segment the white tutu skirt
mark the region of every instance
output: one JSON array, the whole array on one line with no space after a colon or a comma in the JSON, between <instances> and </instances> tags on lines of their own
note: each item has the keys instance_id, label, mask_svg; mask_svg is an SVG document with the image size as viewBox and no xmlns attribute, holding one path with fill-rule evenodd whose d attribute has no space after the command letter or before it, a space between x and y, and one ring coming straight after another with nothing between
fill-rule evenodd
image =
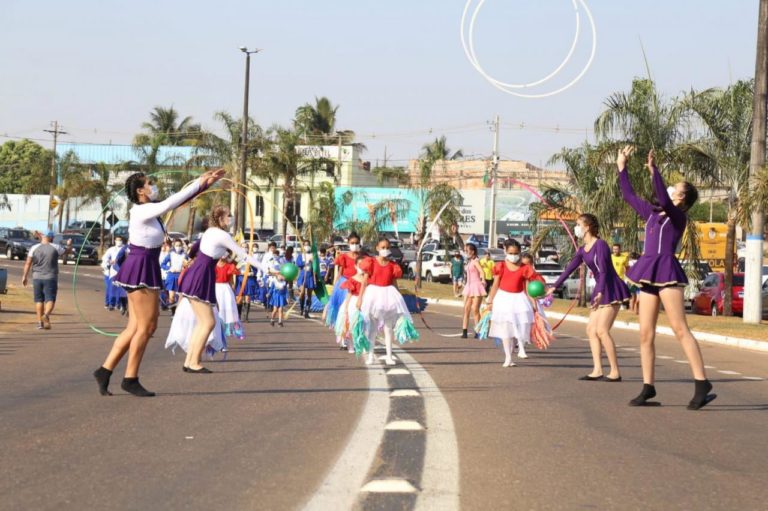
<instances>
[{"instance_id":1,"label":"white tutu skirt","mask_svg":"<svg viewBox=\"0 0 768 511\"><path fill-rule=\"evenodd\" d=\"M491 316L491 324L488 335L490 338L509 339L516 338L519 342L530 343L530 333L534 318L533 310L530 301L525 293L510 293L499 289L493 301L493 306Z\"/></svg>"},{"instance_id":2,"label":"white tutu skirt","mask_svg":"<svg viewBox=\"0 0 768 511\"><path fill-rule=\"evenodd\" d=\"M172 322L166 341L165 348L170 349L175 353L176 348L181 348L184 352L188 352L190 339L196 323L196 318L188 298L182 297L174 315ZM216 305L212 308L216 319L216 324L206 343L206 349L210 352L217 352L226 347L226 342L224 334L224 326L221 321Z\"/></svg>"},{"instance_id":3,"label":"white tutu skirt","mask_svg":"<svg viewBox=\"0 0 768 511\"><path fill-rule=\"evenodd\" d=\"M218 316L225 325L233 328L241 323L237 309L237 305L235 295L230 285L226 283L216 283L215 288Z\"/></svg>"},{"instance_id":4,"label":"white tutu skirt","mask_svg":"<svg viewBox=\"0 0 768 511\"><path fill-rule=\"evenodd\" d=\"M368 285L364 292L360 311L368 325L368 339L371 340L375 339L376 333L385 326L393 328L397 322L401 317L405 317L412 321L411 315L405 302L399 290L394 286L382 286Z\"/></svg>"},{"instance_id":5,"label":"white tutu skirt","mask_svg":"<svg viewBox=\"0 0 768 511\"><path fill-rule=\"evenodd\" d=\"M341 336L346 340L352 339L352 329L359 313L356 305L358 296L349 296L350 299L344 302L337 315L335 330L337 336Z\"/></svg>"}]
</instances>

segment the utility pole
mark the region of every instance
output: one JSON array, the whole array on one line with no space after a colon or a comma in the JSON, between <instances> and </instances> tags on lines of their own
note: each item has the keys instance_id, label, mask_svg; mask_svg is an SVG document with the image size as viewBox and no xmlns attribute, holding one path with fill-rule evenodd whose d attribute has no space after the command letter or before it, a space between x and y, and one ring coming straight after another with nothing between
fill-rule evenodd
<instances>
[{"instance_id":1,"label":"utility pole","mask_svg":"<svg viewBox=\"0 0 768 511\"><path fill-rule=\"evenodd\" d=\"M245 199L247 192L245 186L247 178L246 176L247 158L248 130L249 104L249 90L250 58L251 54L260 52L260 49L248 50L247 47L240 47L241 51L246 54L245 75L243 109L241 144L241 160L238 181L238 188L242 193L237 195L236 205L234 214L235 220L235 234L245 227Z\"/></svg>"},{"instance_id":2,"label":"utility pole","mask_svg":"<svg viewBox=\"0 0 768 511\"><path fill-rule=\"evenodd\" d=\"M338 175L338 179L337 184L341 184L342 168L342 133L337 130L338 140L337 157Z\"/></svg>"},{"instance_id":3,"label":"utility pole","mask_svg":"<svg viewBox=\"0 0 768 511\"><path fill-rule=\"evenodd\" d=\"M500 122L499 115L496 115L493 126L494 137L493 146L491 177L492 182L491 191L490 219L489 228L489 248L495 248L497 235L496 228L496 211L497 189L497 179L499 159L498 145L499 143L499 124Z\"/></svg>"},{"instance_id":4,"label":"utility pole","mask_svg":"<svg viewBox=\"0 0 768 511\"><path fill-rule=\"evenodd\" d=\"M760 0L759 7L753 110L753 128L751 144L750 173L750 179L753 185L765 163L766 139L766 112L768 96L768 0ZM764 211L759 207L752 212L751 232L747 235L746 248L744 290L744 304L743 319L745 323L760 324L762 312L761 285L764 234Z\"/></svg>"},{"instance_id":5,"label":"utility pole","mask_svg":"<svg viewBox=\"0 0 768 511\"><path fill-rule=\"evenodd\" d=\"M68 134L68 133L60 129L58 121L52 121L51 125L53 129L43 131L53 134L53 155L52 159L50 180L49 187L49 209L47 221L47 230L49 231L53 230L53 223L54 209L53 205L54 195L54 191L57 183L56 162L57 139L59 134Z\"/></svg>"}]
</instances>

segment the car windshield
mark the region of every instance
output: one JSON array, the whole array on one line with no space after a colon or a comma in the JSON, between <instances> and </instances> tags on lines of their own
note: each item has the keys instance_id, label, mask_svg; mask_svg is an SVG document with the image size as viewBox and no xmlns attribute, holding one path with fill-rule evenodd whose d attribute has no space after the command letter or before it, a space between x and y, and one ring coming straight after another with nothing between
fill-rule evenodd
<instances>
[{"instance_id":1,"label":"car windshield","mask_svg":"<svg viewBox=\"0 0 768 511\"><path fill-rule=\"evenodd\" d=\"M13 238L30 240L34 239L31 232L21 229L14 229L9 231L8 236L9 238Z\"/></svg>"},{"instance_id":2,"label":"car windshield","mask_svg":"<svg viewBox=\"0 0 768 511\"><path fill-rule=\"evenodd\" d=\"M62 237L62 241L65 242L70 239L72 240L72 244L79 245L83 244L85 239L84 236L74 235L65 235Z\"/></svg>"}]
</instances>

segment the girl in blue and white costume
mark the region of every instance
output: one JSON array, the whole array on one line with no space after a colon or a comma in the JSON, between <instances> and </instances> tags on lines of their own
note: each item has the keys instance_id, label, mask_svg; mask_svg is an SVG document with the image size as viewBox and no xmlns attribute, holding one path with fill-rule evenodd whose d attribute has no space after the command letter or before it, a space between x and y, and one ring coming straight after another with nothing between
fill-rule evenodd
<instances>
[{"instance_id":1,"label":"girl in blue and white costume","mask_svg":"<svg viewBox=\"0 0 768 511\"><path fill-rule=\"evenodd\" d=\"M251 302L257 300L258 292L259 288L258 277L260 270L260 266L253 266L244 261L240 261L238 265L239 274L236 277L234 291L237 301L237 310L239 315L243 317L243 308L245 308L244 320L248 322L251 305ZM244 241L240 246L250 254L254 253L250 249L250 244ZM245 278L245 285L243 282Z\"/></svg>"},{"instance_id":2,"label":"girl in blue and white costume","mask_svg":"<svg viewBox=\"0 0 768 511\"><path fill-rule=\"evenodd\" d=\"M173 249L166 255L161 263L161 268L166 271L166 276L164 282L165 289L169 294L168 298L169 306L174 304L177 299L176 294L179 288L179 277L183 269L189 258L184 251L183 243L179 240L175 240L173 244Z\"/></svg>"},{"instance_id":3,"label":"girl in blue and white costume","mask_svg":"<svg viewBox=\"0 0 768 511\"><path fill-rule=\"evenodd\" d=\"M125 189L129 200L134 204L129 213L129 228L130 250L113 281L114 285L122 286L128 291L129 319L127 326L117 337L104 363L93 373L102 395L111 395L108 386L113 370L128 352L128 359L122 389L136 396L147 397L156 395L139 384L138 372L148 341L156 330L160 307L159 292L162 284L159 258L160 248L167 236L160 216L190 200L224 176L224 169L217 169L205 173L192 184L163 201L158 202L159 192L151 177L136 172L127 178Z\"/></svg>"},{"instance_id":4,"label":"girl in blue and white costume","mask_svg":"<svg viewBox=\"0 0 768 511\"><path fill-rule=\"evenodd\" d=\"M225 346L218 343L220 321L216 309L216 263L230 251L239 259L244 260L255 266L259 263L255 256L250 256L235 242L227 231L232 219L229 209L225 206L215 206L211 212L209 226L201 238L199 252L182 279L179 292L183 297L171 326L166 343L166 348L178 346L187 351L187 356L182 371L189 373L210 373L211 371L201 365L202 354L208 344L211 350L218 351ZM190 304L194 317L194 326L190 334L189 318L182 308L185 303Z\"/></svg>"},{"instance_id":5,"label":"girl in blue and white costume","mask_svg":"<svg viewBox=\"0 0 768 511\"><path fill-rule=\"evenodd\" d=\"M313 266L313 256L311 252L311 245L306 241L303 245L303 252L299 254L296 260L296 264L300 271L298 278L297 284L300 288L299 298L300 310L300 314L308 319L311 306L312 296L314 290L316 286L316 281Z\"/></svg>"}]
</instances>

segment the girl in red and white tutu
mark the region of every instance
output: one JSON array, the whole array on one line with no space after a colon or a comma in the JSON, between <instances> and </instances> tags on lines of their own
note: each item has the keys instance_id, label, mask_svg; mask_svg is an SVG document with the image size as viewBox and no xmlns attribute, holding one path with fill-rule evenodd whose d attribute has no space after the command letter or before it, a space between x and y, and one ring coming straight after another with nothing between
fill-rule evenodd
<instances>
[{"instance_id":1,"label":"girl in red and white tutu","mask_svg":"<svg viewBox=\"0 0 768 511\"><path fill-rule=\"evenodd\" d=\"M363 282L361 295L357 300L357 307L360 311L366 323L367 338L370 345L366 364L370 365L376 360L373 353L377 331L383 330L386 350L386 355L384 360L387 365L395 365L395 361L392 355L392 345L395 337L401 344L418 339L419 335L414 326L406 304L396 285L396 280L402 276L402 270L399 265L389 259L391 252L389 248L389 241L385 238L381 238L376 245L377 254L376 258L367 258L359 262L358 266L363 270Z\"/></svg>"},{"instance_id":2,"label":"girl in red and white tutu","mask_svg":"<svg viewBox=\"0 0 768 511\"><path fill-rule=\"evenodd\" d=\"M366 257L357 253L357 258L355 263L356 273L355 275L347 279L341 284L340 288L347 290L347 295L338 312L336 321L335 330L337 337L342 339L341 350L346 346L349 353L355 353L352 330L359 313L357 303L360 296L365 278L364 273L359 265Z\"/></svg>"},{"instance_id":3,"label":"girl in red and white tutu","mask_svg":"<svg viewBox=\"0 0 768 511\"><path fill-rule=\"evenodd\" d=\"M527 295L526 288L527 284L535 279L543 283L544 279L536 273L532 266L522 263L520 259L520 244L515 240L511 238L505 241L506 259L493 267L494 282L488 298L488 306L491 310L491 324L488 336L501 339L505 353L505 360L503 367L516 366L512 360L512 349L514 339L518 344L518 358L527 358L524 349L524 344L530 341L531 330L534 322L534 312L537 308L536 302Z\"/></svg>"}]
</instances>

